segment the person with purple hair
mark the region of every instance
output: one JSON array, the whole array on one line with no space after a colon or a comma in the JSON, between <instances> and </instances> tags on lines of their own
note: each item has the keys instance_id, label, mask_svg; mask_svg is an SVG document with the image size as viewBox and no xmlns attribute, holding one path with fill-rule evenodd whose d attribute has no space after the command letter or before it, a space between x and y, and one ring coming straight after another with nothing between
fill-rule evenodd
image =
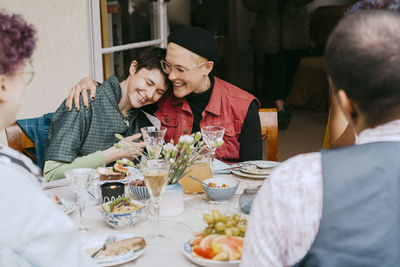
<instances>
[{"instance_id":1,"label":"person with purple hair","mask_svg":"<svg viewBox=\"0 0 400 267\"><path fill-rule=\"evenodd\" d=\"M0 179L2 183L0 190L0 213L2 217L0 224L2 230L0 234L0 266L95 266L94 262L85 254L80 244L80 240L77 229L71 220L57 207L55 202L44 193L39 185L41 181L40 170L30 159L6 146L0 145ZM0 130L14 122L23 97L26 85L30 82L34 74L30 60L36 44L35 31L34 27L28 24L18 15L9 15L0 9Z\"/></svg>"}]
</instances>

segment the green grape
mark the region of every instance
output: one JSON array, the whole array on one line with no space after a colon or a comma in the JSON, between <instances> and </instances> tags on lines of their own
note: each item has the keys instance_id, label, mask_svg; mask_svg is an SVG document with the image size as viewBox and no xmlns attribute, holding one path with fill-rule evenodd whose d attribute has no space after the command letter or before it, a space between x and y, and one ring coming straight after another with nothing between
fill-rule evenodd
<instances>
[{"instance_id":1,"label":"green grape","mask_svg":"<svg viewBox=\"0 0 400 267\"><path fill-rule=\"evenodd\" d=\"M233 215L233 219L237 222L241 221L240 220L240 215L236 213Z\"/></svg>"},{"instance_id":2,"label":"green grape","mask_svg":"<svg viewBox=\"0 0 400 267\"><path fill-rule=\"evenodd\" d=\"M218 210L214 209L213 211L212 209L212 216L215 221L218 221L220 216L220 212Z\"/></svg>"},{"instance_id":3,"label":"green grape","mask_svg":"<svg viewBox=\"0 0 400 267\"><path fill-rule=\"evenodd\" d=\"M224 232L226 235L231 236L232 236L232 228L226 228Z\"/></svg>"},{"instance_id":4,"label":"green grape","mask_svg":"<svg viewBox=\"0 0 400 267\"><path fill-rule=\"evenodd\" d=\"M247 220L246 219L242 219L242 221L241 219L239 223L242 224L247 225Z\"/></svg>"},{"instance_id":5,"label":"green grape","mask_svg":"<svg viewBox=\"0 0 400 267\"><path fill-rule=\"evenodd\" d=\"M236 227L232 227L231 229L233 237L234 236L238 236L240 234L240 230Z\"/></svg>"},{"instance_id":6,"label":"green grape","mask_svg":"<svg viewBox=\"0 0 400 267\"><path fill-rule=\"evenodd\" d=\"M203 217L204 221L208 224L212 223L213 222L213 218L211 214L204 214Z\"/></svg>"},{"instance_id":7,"label":"green grape","mask_svg":"<svg viewBox=\"0 0 400 267\"><path fill-rule=\"evenodd\" d=\"M211 232L211 228L208 227L204 229L203 234L205 236L210 235L212 231Z\"/></svg>"},{"instance_id":8,"label":"green grape","mask_svg":"<svg viewBox=\"0 0 400 267\"><path fill-rule=\"evenodd\" d=\"M224 231L226 227L225 223L221 222L217 222L215 225L215 229L218 231Z\"/></svg>"},{"instance_id":9,"label":"green grape","mask_svg":"<svg viewBox=\"0 0 400 267\"><path fill-rule=\"evenodd\" d=\"M212 218L213 216L213 220L216 222L219 221L220 215L219 213L213 213Z\"/></svg>"},{"instance_id":10,"label":"green grape","mask_svg":"<svg viewBox=\"0 0 400 267\"><path fill-rule=\"evenodd\" d=\"M233 227L231 226L235 225L235 222L231 219L230 219L226 222L226 226L229 227Z\"/></svg>"},{"instance_id":11,"label":"green grape","mask_svg":"<svg viewBox=\"0 0 400 267\"><path fill-rule=\"evenodd\" d=\"M220 214L219 210L215 209L212 210L212 215L217 214L219 215Z\"/></svg>"},{"instance_id":12,"label":"green grape","mask_svg":"<svg viewBox=\"0 0 400 267\"><path fill-rule=\"evenodd\" d=\"M217 231L214 227L211 231L212 234L216 234L217 232Z\"/></svg>"},{"instance_id":13,"label":"green grape","mask_svg":"<svg viewBox=\"0 0 400 267\"><path fill-rule=\"evenodd\" d=\"M244 223L239 223L237 226L237 228L241 231L239 232L243 232L243 234L246 230L246 225L242 224Z\"/></svg>"},{"instance_id":14,"label":"green grape","mask_svg":"<svg viewBox=\"0 0 400 267\"><path fill-rule=\"evenodd\" d=\"M228 218L229 217L224 214L221 214L219 218L219 221L225 223L227 222Z\"/></svg>"}]
</instances>

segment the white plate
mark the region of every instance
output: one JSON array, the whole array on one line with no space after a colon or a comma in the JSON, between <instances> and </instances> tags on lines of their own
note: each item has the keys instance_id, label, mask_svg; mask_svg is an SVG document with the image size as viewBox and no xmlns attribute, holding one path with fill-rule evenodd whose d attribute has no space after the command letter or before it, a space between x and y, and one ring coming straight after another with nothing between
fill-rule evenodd
<instances>
[{"instance_id":1,"label":"white plate","mask_svg":"<svg viewBox=\"0 0 400 267\"><path fill-rule=\"evenodd\" d=\"M182 249L183 254L192 262L198 265L206 267L238 267L240 263L240 260L228 261L219 261L204 259L192 256L192 249L193 249L188 240L183 244Z\"/></svg>"},{"instance_id":2,"label":"white plate","mask_svg":"<svg viewBox=\"0 0 400 267\"><path fill-rule=\"evenodd\" d=\"M106 257L106 256L99 258L92 259L100 266L113 266L125 263L133 260L141 256L144 252L145 248L137 251L130 251L126 253L114 256L110 256ZM103 245L106 240L108 235L91 235L87 236L83 235L82 239L84 251L91 249L98 249ZM116 241L122 240L134 237L134 235L130 234L120 234L116 236Z\"/></svg>"},{"instance_id":3,"label":"white plate","mask_svg":"<svg viewBox=\"0 0 400 267\"><path fill-rule=\"evenodd\" d=\"M259 160L255 160L253 161L249 161L241 162L240 164L245 166L246 165L252 165L257 167L261 169L266 169L278 167L281 163L282 162L270 161Z\"/></svg>"},{"instance_id":4,"label":"white plate","mask_svg":"<svg viewBox=\"0 0 400 267\"><path fill-rule=\"evenodd\" d=\"M265 169L261 169L253 165L245 165L247 166L242 166L240 169L241 172L249 174L256 175L266 176L270 174L273 170L273 168Z\"/></svg>"},{"instance_id":5,"label":"white plate","mask_svg":"<svg viewBox=\"0 0 400 267\"><path fill-rule=\"evenodd\" d=\"M245 177L245 178L260 179L264 179L268 178L269 175L258 175L250 174L242 172L239 170L231 170L232 173L238 176Z\"/></svg>"},{"instance_id":6,"label":"white plate","mask_svg":"<svg viewBox=\"0 0 400 267\"><path fill-rule=\"evenodd\" d=\"M67 215L72 213L76 208L76 207L75 203L69 200L65 199L61 199L62 204L64 213L67 214Z\"/></svg>"}]
</instances>

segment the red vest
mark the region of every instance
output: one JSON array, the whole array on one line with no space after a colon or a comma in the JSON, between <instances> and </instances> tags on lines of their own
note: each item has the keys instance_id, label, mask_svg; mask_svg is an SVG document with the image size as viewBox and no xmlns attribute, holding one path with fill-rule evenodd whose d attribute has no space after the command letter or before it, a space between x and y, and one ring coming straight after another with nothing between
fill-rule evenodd
<instances>
[{"instance_id":1,"label":"red vest","mask_svg":"<svg viewBox=\"0 0 400 267\"><path fill-rule=\"evenodd\" d=\"M202 114L202 119L200 122L200 127L211 126L223 126L225 129L224 140L224 144L216 150L216 157L221 160L228 161L239 161L239 151L240 145L238 141L244 120L247 114L250 103L256 98L251 94L235 86L214 76L215 81L212 93L208 104ZM168 143L172 138L176 143L181 135L191 134L193 122L193 115L190 106L185 98L177 99L170 90L162 98L159 102L157 111L154 115L161 121L162 125L167 127L165 139Z\"/></svg>"}]
</instances>

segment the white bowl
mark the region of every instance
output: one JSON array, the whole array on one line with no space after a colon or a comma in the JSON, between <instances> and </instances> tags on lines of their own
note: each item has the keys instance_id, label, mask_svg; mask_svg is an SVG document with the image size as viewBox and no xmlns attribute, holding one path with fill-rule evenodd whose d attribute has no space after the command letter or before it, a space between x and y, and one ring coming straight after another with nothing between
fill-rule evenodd
<instances>
[{"instance_id":1,"label":"white bowl","mask_svg":"<svg viewBox=\"0 0 400 267\"><path fill-rule=\"evenodd\" d=\"M107 212L108 209L102 207L111 203L112 201L104 203L100 206L99 210L101 214L102 214L106 221L109 225L115 228L121 228L129 226L134 224L139 220L142 215L142 212L145 206L144 203L135 200L131 200L131 202L137 205L140 205L142 208L139 209L131 212L123 213Z\"/></svg>"},{"instance_id":2,"label":"white bowl","mask_svg":"<svg viewBox=\"0 0 400 267\"><path fill-rule=\"evenodd\" d=\"M205 192L211 200L221 202L228 201L235 193L238 187L239 181L233 178L211 178L203 181L205 184L214 183L218 186L221 188L215 188L203 185L202 185ZM221 187L224 184L228 186L229 187Z\"/></svg>"}]
</instances>

